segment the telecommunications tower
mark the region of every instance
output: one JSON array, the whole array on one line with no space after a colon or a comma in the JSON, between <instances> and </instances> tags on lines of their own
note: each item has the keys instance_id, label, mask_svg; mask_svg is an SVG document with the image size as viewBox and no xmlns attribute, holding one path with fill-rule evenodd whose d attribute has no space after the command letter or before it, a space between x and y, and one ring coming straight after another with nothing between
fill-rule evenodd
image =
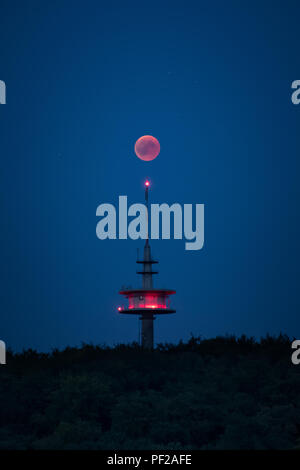
<instances>
[{"instance_id":1,"label":"telecommunications tower","mask_svg":"<svg viewBox=\"0 0 300 470\"><path fill-rule=\"evenodd\" d=\"M152 265L158 263L158 261L153 260L151 256L151 251L149 241L149 231L147 228L147 238L145 243L143 260L135 261L142 266L142 270L136 273L142 275L142 288L130 289L121 290L119 293L128 299L128 308L118 307L118 312L122 314L131 314L138 315L141 322L141 333L140 342L142 347L149 350L153 349L154 340L153 329L153 322L157 315L175 313L176 311L170 308L170 301L169 296L177 292L169 289L157 289L153 287L153 281L152 276L158 272L152 270ZM149 214L148 193L150 184L148 180L145 183L145 197L147 208L147 216L149 220ZM148 222L147 227L150 227Z\"/></svg>"}]
</instances>

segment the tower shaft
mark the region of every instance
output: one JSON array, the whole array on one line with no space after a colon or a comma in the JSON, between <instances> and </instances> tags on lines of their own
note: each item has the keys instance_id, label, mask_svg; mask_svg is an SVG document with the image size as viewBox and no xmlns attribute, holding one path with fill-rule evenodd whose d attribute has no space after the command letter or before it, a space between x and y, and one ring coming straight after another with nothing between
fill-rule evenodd
<instances>
[{"instance_id":1,"label":"tower shaft","mask_svg":"<svg viewBox=\"0 0 300 470\"><path fill-rule=\"evenodd\" d=\"M153 275L152 268L151 251L148 239L147 239L145 244L144 251L143 270L142 277L142 281L143 289L151 289L153 288L153 284L152 273Z\"/></svg>"},{"instance_id":2,"label":"tower shaft","mask_svg":"<svg viewBox=\"0 0 300 470\"><path fill-rule=\"evenodd\" d=\"M153 324L154 318L153 314L145 314L140 317L141 319L142 324L141 333L141 344L143 348L143 349L152 350L154 345L154 333Z\"/></svg>"}]
</instances>

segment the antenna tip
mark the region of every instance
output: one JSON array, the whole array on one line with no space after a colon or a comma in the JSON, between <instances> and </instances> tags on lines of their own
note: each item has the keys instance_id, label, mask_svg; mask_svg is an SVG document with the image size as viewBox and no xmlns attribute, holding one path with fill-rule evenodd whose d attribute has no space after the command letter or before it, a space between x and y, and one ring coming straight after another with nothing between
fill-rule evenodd
<instances>
[{"instance_id":1,"label":"antenna tip","mask_svg":"<svg viewBox=\"0 0 300 470\"><path fill-rule=\"evenodd\" d=\"M147 179L145 182L145 186L148 187L150 186L150 183Z\"/></svg>"}]
</instances>

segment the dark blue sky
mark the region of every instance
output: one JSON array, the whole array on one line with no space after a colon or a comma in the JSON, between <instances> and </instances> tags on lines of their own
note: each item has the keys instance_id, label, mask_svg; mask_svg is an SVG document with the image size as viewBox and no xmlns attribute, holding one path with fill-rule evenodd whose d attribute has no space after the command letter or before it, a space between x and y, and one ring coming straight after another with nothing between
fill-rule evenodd
<instances>
[{"instance_id":1,"label":"dark blue sky","mask_svg":"<svg viewBox=\"0 0 300 470\"><path fill-rule=\"evenodd\" d=\"M184 251L184 241L157 241L152 243L153 253L160 261L156 285L177 289L172 305L177 309L176 315L156 319L155 341L175 341L188 338L191 333L208 337L228 333L254 335L284 333L299 337L299 275L300 107L291 103L291 82L300 78L300 2L266 1L173 2L27 1L2 1L0 22L1 76L7 87L7 105L0 106L1 262L1 311L0 338L14 349L33 347L42 350L87 342L112 344L137 340L138 319L117 315L116 308L121 301L118 290L123 284L136 284L141 281L136 274L136 248L144 246L142 241L100 241L96 236L96 207L103 202L117 203L118 195L128 195L129 203L143 202L142 182L147 176L152 180L151 200L156 203L205 203L205 247L199 251ZM148 163L137 160L133 151L135 140L145 134L152 134L160 140L161 153L155 161Z\"/></svg>"}]
</instances>

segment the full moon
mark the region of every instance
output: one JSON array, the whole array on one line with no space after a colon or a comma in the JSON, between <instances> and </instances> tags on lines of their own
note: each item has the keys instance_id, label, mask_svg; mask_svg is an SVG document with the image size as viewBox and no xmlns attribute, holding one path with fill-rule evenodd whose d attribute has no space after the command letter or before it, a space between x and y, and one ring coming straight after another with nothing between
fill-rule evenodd
<instances>
[{"instance_id":1,"label":"full moon","mask_svg":"<svg viewBox=\"0 0 300 470\"><path fill-rule=\"evenodd\" d=\"M155 159L158 155L160 151L160 145L158 140L154 137L150 135L146 135L141 137L136 141L135 146L135 152L138 157L139 158L144 161L151 161Z\"/></svg>"}]
</instances>

